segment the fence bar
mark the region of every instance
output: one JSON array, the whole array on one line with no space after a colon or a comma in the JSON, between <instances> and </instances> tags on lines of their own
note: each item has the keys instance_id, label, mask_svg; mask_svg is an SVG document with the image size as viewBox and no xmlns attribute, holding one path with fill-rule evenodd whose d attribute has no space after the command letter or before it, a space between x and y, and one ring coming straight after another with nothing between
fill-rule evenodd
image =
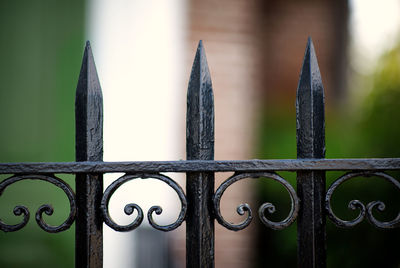
<instances>
[{"instance_id":1,"label":"fence bar","mask_svg":"<svg viewBox=\"0 0 400 268\"><path fill-rule=\"evenodd\" d=\"M103 155L103 102L101 89L89 41L86 45L76 93L75 113L76 119L76 161L102 161ZM103 190L103 181L102 174L76 174L76 201L77 205L76 232L75 241L76 239L75 264L76 267L102 267L103 244L102 221L100 206Z\"/></svg>"},{"instance_id":2,"label":"fence bar","mask_svg":"<svg viewBox=\"0 0 400 268\"><path fill-rule=\"evenodd\" d=\"M197 50L191 73L188 89L187 102L187 117L186 140L187 160L210 160L214 159L214 106L211 80L204 49L200 40ZM214 219L212 215L212 198L214 190L214 172L187 172L187 193L188 206L186 222L186 259L187 267L197 267L201 268L210 267L214 267Z\"/></svg>"},{"instance_id":3,"label":"fence bar","mask_svg":"<svg viewBox=\"0 0 400 268\"><path fill-rule=\"evenodd\" d=\"M297 137L297 158L325 158L325 136L324 105L324 95L321 77L313 44L309 37L307 45L297 91L296 107ZM297 221L298 231L298 267L326 267L326 243L324 203L325 193L325 171L299 171L297 174L297 191L301 204Z\"/></svg>"},{"instance_id":4,"label":"fence bar","mask_svg":"<svg viewBox=\"0 0 400 268\"><path fill-rule=\"evenodd\" d=\"M263 171L306 171L314 170L337 171L377 171L400 170L400 158L377 158L363 159L287 159L265 160L221 160L215 161L211 160L167 161L145 161L123 162L49 162L0 163L0 174L7 174L62 173L125 173L146 172L202 172L206 171L219 172L249 172L254 171L258 172Z\"/></svg>"}]
</instances>

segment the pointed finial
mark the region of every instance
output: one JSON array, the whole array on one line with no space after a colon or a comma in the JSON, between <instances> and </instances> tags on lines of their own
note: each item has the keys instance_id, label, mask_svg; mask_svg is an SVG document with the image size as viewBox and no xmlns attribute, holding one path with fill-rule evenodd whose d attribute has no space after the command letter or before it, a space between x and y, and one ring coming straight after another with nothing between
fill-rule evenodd
<instances>
[{"instance_id":1,"label":"pointed finial","mask_svg":"<svg viewBox=\"0 0 400 268\"><path fill-rule=\"evenodd\" d=\"M322 83L321 76L313 43L309 36L307 44L297 90L296 106L297 124L297 139L298 151L297 153L299 158L321 158L325 156L324 111L324 91Z\"/></svg>"},{"instance_id":2,"label":"pointed finial","mask_svg":"<svg viewBox=\"0 0 400 268\"><path fill-rule=\"evenodd\" d=\"M206 57L205 51L202 40L200 40L197 49L194 61L192 68L189 84L188 93L189 95L193 90L200 91L211 91L211 92L207 93L212 95L212 86L210 74Z\"/></svg>"},{"instance_id":3,"label":"pointed finial","mask_svg":"<svg viewBox=\"0 0 400 268\"><path fill-rule=\"evenodd\" d=\"M325 132L324 109L324 95L321 77L312 40L308 38L306 49L297 90L296 109L297 145L297 158L325 158ZM325 196L325 171L305 171L297 173L297 192L298 196L301 201L301 205L297 221L298 230L297 237L300 246L298 250L298 255L303 257L298 259L298 267L326 267L326 241L324 200Z\"/></svg>"},{"instance_id":4,"label":"pointed finial","mask_svg":"<svg viewBox=\"0 0 400 268\"><path fill-rule=\"evenodd\" d=\"M85 48L77 87L76 91L75 104L76 130L76 157L77 161L98 161L102 159L103 149L103 100L101 88L91 48L89 41L87 41Z\"/></svg>"},{"instance_id":5,"label":"pointed finial","mask_svg":"<svg viewBox=\"0 0 400 268\"><path fill-rule=\"evenodd\" d=\"M101 89L89 41L87 41L84 52L76 93L75 105L76 157L77 161L103 161L103 102ZM75 187L76 185L76 195L77 213L75 222L76 230L80 235L76 237L75 262L77 267L103 267L103 262L102 258L103 252L103 235L102 230L103 218L100 206L103 193L103 174L76 174Z\"/></svg>"},{"instance_id":6,"label":"pointed finial","mask_svg":"<svg viewBox=\"0 0 400 268\"><path fill-rule=\"evenodd\" d=\"M323 89L321 77L317 59L313 43L311 37L308 37L308 39L304 57L303 64L301 71L298 89L298 93L302 90L316 90L321 91L321 94L323 94Z\"/></svg>"},{"instance_id":7,"label":"pointed finial","mask_svg":"<svg viewBox=\"0 0 400 268\"><path fill-rule=\"evenodd\" d=\"M189 81L187 99L186 152L187 160L214 160L214 105L211 79L209 70L202 41L200 41L198 46ZM186 217L186 234L189 239L187 239L186 248L188 255L186 267L214 267L214 224L213 209L210 202L214 193L214 173L192 172L187 174L187 178L186 191L188 207Z\"/></svg>"},{"instance_id":8,"label":"pointed finial","mask_svg":"<svg viewBox=\"0 0 400 268\"><path fill-rule=\"evenodd\" d=\"M204 48L202 41L200 39L197 49L189 81L187 99L187 159L194 159L211 160L214 156L214 103L211 79Z\"/></svg>"},{"instance_id":9,"label":"pointed finial","mask_svg":"<svg viewBox=\"0 0 400 268\"><path fill-rule=\"evenodd\" d=\"M94 93L101 95L101 88L96 68L94 58L92 52L91 46L89 41L86 41L86 43L82 63L78 83L76 95L80 94L87 91L91 91Z\"/></svg>"}]
</instances>

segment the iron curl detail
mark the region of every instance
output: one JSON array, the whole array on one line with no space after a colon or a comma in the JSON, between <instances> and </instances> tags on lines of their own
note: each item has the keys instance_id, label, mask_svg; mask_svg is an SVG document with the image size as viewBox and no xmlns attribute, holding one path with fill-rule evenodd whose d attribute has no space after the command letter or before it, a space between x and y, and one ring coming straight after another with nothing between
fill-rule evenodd
<instances>
[{"instance_id":1,"label":"iron curl detail","mask_svg":"<svg viewBox=\"0 0 400 268\"><path fill-rule=\"evenodd\" d=\"M126 205L124 209L125 214L130 215L136 210L138 214L133 222L127 225L118 225L110 216L108 207L111 197L120 186L129 181L140 178L143 179L153 178L164 182L175 190L181 202L181 211L176 221L171 224L163 226L156 223L153 218L153 213L160 215L163 211L160 206L152 206L148 211L147 215L149 223L153 228L167 232L175 229L180 226L185 219L187 208L187 199L181 187L172 179L162 174L126 174L113 182L105 191L101 203L101 208L104 221L108 226L117 231L125 232L133 230L139 226L142 222L144 217L142 208L136 204L132 203Z\"/></svg>"},{"instance_id":2,"label":"iron curl detail","mask_svg":"<svg viewBox=\"0 0 400 268\"><path fill-rule=\"evenodd\" d=\"M48 204L45 204L39 207L39 208L36 212L35 217L36 221L40 228L47 232L51 233L55 233L63 231L69 229L73 223L75 219L76 213L76 201L74 192L68 184L62 180L58 178L53 175L44 175L37 174L33 175L23 175L13 176L8 178L4 180L0 183L0 197L5 189L12 184L24 180L40 180L48 182L56 186L65 192L68 198L70 205L70 212L68 217L61 225L57 226L52 226L46 223L43 219L43 212L49 216L53 214L54 210L52 206ZM20 223L13 225L9 225L0 220L0 229L5 232L12 232L17 231L25 227L29 220L30 216L30 212L26 206L18 205L13 210L14 215L19 216L23 215L23 219Z\"/></svg>"},{"instance_id":3,"label":"iron curl detail","mask_svg":"<svg viewBox=\"0 0 400 268\"><path fill-rule=\"evenodd\" d=\"M274 204L267 202L261 205L258 211L261 222L265 225L275 230L280 230L287 227L296 219L299 208L299 200L293 187L284 179L275 173L265 172L259 172L257 173L243 173L235 174L223 182L216 191L213 197L213 202L216 219L221 225L230 230L237 231L244 229L251 223L253 216L252 210L247 203L241 204L237 207L237 213L242 216L247 213L247 216L245 220L238 224L228 223L221 214L220 208L220 204L222 196L225 191L229 186L238 181L247 178L251 178L255 179L264 177L278 182L283 185L288 192L291 200L291 209L288 216L283 221L275 222L268 219L265 215L267 213L271 214L277 211Z\"/></svg>"},{"instance_id":4,"label":"iron curl detail","mask_svg":"<svg viewBox=\"0 0 400 268\"><path fill-rule=\"evenodd\" d=\"M358 177L370 177L374 176L379 177L384 179L395 186L400 191L400 183L395 179L389 175L385 173L381 172L373 172L365 171L363 172L351 172L344 175L337 179L329 188L326 195L325 202L325 207L329 217L336 226L345 228L349 228L354 226L361 222L366 217L370 224L378 228L383 229L388 229L395 228L400 226L400 212L393 221L382 222L376 219L373 215L373 210L376 209L381 212L385 210L385 204L381 201L373 201L365 205L359 200L351 200L348 205L348 209L354 210L359 209L360 211L359 215L355 219L347 221L343 220L336 216L332 209L331 204L331 199L334 192L341 184L353 178Z\"/></svg>"}]
</instances>

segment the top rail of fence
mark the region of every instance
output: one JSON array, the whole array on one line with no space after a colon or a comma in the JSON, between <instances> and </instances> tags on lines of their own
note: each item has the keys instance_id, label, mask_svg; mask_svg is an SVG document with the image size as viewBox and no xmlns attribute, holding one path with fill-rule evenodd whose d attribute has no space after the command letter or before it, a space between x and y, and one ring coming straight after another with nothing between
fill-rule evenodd
<instances>
[{"instance_id":1,"label":"top rail of fence","mask_svg":"<svg viewBox=\"0 0 400 268\"><path fill-rule=\"evenodd\" d=\"M222 172L269 171L291 171L314 170L323 170L327 171L340 170L400 170L400 158L371 158L367 159L291 159L261 160L257 159L249 160L191 160L169 161L145 161L123 162L91 162L87 161L81 162L57 162L35 163L0 163L0 174L16 174L39 173L112 173L122 172L125 173L150 172L199 172L203 171L212 172Z\"/></svg>"}]
</instances>

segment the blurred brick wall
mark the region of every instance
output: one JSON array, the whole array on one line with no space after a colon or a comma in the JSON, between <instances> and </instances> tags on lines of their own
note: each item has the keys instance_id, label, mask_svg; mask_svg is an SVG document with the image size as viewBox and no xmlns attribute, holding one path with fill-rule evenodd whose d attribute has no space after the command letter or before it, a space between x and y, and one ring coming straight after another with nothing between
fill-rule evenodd
<instances>
[{"instance_id":1,"label":"blurred brick wall","mask_svg":"<svg viewBox=\"0 0 400 268\"><path fill-rule=\"evenodd\" d=\"M234 1L226 0L219 1L199 0L192 0L188 6L187 67L187 77L189 77L191 67L199 40L203 40L211 75L214 93L215 107L215 159L247 159L251 157L254 120L253 102L256 91L256 84L259 79L255 79L257 70L256 39L255 15L256 9L255 1L238 0ZM215 222L215 267L249 267L254 257L252 244L253 240L254 226L245 230L238 232L229 231ZM251 203L253 193L249 181L231 187L224 195L222 201L222 214L228 220L238 223L244 219L236 214L236 207L243 202ZM184 234L183 227L179 236L180 244L179 268L184 262ZM228 173L216 174L216 188L232 174ZM253 207L254 212L257 212L257 207Z\"/></svg>"},{"instance_id":2,"label":"blurred brick wall","mask_svg":"<svg viewBox=\"0 0 400 268\"><path fill-rule=\"evenodd\" d=\"M254 158L254 150L257 125L261 105L290 106L293 111L297 84L308 35L312 36L319 61L323 81L328 94L339 98L345 89L345 69L347 26L347 0L298 1L290 0L285 1L241 0L191 0L188 6L188 43L187 78L189 76L198 41L203 39L214 90L216 135L215 144L215 159L245 159ZM255 203L254 184L245 182L230 187L222 200L222 214L230 222L239 223L244 219L236 214L236 207L243 202L250 203L254 214L254 219L250 227L238 232L229 231L215 222L215 267L243 268L255 266L256 252L256 229L258 220L257 211L262 202ZM184 267L185 259L185 227L173 234L174 240L174 255L178 255L177 267ZM216 188L231 174L224 173L216 175Z\"/></svg>"},{"instance_id":3,"label":"blurred brick wall","mask_svg":"<svg viewBox=\"0 0 400 268\"><path fill-rule=\"evenodd\" d=\"M332 101L337 101L344 97L346 89L347 57L346 51L348 32L347 28L348 20L348 7L347 0L304 0L300 1L292 0L281 1L275 0L260 1L259 10L260 14L258 26L259 50L262 57L262 68L264 70L263 83L264 100L267 104L269 100L280 105L286 105L286 102L294 103L299 75L308 35L312 37L316 51L326 95Z\"/></svg>"}]
</instances>

